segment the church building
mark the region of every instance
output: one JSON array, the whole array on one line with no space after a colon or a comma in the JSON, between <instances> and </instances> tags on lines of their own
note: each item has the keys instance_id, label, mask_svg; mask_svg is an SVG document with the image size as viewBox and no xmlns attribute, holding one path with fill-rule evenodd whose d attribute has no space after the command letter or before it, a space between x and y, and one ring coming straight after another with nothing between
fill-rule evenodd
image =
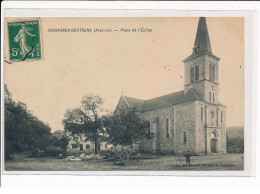
<instances>
[{"instance_id":1,"label":"church building","mask_svg":"<svg viewBox=\"0 0 260 194\"><path fill-rule=\"evenodd\" d=\"M219 102L219 72L218 70L220 58L214 55L212 51L210 41L206 20L203 16L199 20L195 42L192 50L192 54L183 60L185 72L184 79L184 90L147 100L143 100L129 97L122 95L115 110L122 109L134 109L140 114L141 118L149 122L149 126L148 132L150 137L139 143L139 147L140 151L154 153L167 153L182 154L188 151L195 154L220 153L226 153L226 107Z\"/></svg>"}]
</instances>

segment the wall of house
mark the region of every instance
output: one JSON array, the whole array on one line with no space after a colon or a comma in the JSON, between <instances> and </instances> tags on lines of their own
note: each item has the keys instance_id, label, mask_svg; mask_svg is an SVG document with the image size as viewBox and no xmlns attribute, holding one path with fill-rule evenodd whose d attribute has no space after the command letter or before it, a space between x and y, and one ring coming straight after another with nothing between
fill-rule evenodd
<instances>
[{"instance_id":1,"label":"wall of house","mask_svg":"<svg viewBox=\"0 0 260 194\"><path fill-rule=\"evenodd\" d=\"M94 143L90 141L85 142L84 140L74 140L72 137L71 139L68 146L68 151L74 153L72 152L83 151L90 152L94 150L95 148ZM80 145L82 145L83 150L80 150Z\"/></svg>"},{"instance_id":2,"label":"wall of house","mask_svg":"<svg viewBox=\"0 0 260 194\"><path fill-rule=\"evenodd\" d=\"M95 148L95 146L94 142L90 141L85 141L85 138L83 137L78 136L74 137L71 136L71 140L69 141L68 150L68 151L73 153L74 152L81 151L90 152L94 152ZM99 142L100 146L100 150L106 150L111 148L112 146L113 145L106 143L108 142ZM82 150L80 149L80 145L82 145Z\"/></svg>"}]
</instances>

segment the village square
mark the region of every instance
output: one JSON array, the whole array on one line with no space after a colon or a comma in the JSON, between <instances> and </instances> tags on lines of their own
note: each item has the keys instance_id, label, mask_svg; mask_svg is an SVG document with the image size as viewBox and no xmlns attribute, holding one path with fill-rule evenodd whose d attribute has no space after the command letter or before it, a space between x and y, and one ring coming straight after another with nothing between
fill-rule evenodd
<instances>
[{"instance_id":1,"label":"village square","mask_svg":"<svg viewBox=\"0 0 260 194\"><path fill-rule=\"evenodd\" d=\"M244 150L243 127L226 127L226 111L229 107L218 99L222 94L219 89L224 83L220 82L221 74L219 70L221 63L221 56L215 56L210 39L210 30L205 17L199 17L197 31L194 35L195 41L190 43L190 55L183 59L184 79L184 89L176 92L173 87L172 93L145 100L128 96L122 93L114 110L108 112L103 105L103 100L99 95L89 94L82 96L80 107L72 107L65 112L62 122L64 129L51 132L50 127L33 116L23 103L17 103L12 100L12 92L5 88L6 117L5 128L6 133L5 150L5 170L17 171L22 170L59 170L63 171L94 170L226 170L244 170ZM36 136L36 141L28 136L23 136L19 131L19 127L23 127L28 133ZM37 127L37 131L28 131ZM14 138L13 133L17 133ZM27 142L25 146L21 144Z\"/></svg>"}]
</instances>

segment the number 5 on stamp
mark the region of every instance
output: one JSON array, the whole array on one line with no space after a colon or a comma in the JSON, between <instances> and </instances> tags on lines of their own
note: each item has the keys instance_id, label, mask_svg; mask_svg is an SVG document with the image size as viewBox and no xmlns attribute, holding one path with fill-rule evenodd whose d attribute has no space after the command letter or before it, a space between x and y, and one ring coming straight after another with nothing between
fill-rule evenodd
<instances>
[{"instance_id":1,"label":"number 5 on stamp","mask_svg":"<svg viewBox=\"0 0 260 194\"><path fill-rule=\"evenodd\" d=\"M25 61L23 60L32 59L30 60L37 59L35 60L41 59L42 55L41 50L40 33L39 24L39 20L28 20L24 21L8 22L9 42L9 52L10 60L13 61Z\"/></svg>"}]
</instances>

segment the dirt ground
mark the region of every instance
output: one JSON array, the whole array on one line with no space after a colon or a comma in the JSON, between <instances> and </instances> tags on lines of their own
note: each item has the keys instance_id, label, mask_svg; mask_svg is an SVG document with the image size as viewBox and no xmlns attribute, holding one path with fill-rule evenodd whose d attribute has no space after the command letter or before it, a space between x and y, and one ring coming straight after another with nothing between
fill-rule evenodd
<instances>
[{"instance_id":1,"label":"dirt ground","mask_svg":"<svg viewBox=\"0 0 260 194\"><path fill-rule=\"evenodd\" d=\"M184 156L175 156L171 155L146 157L146 159L143 158L129 159L125 166L116 165L113 161L98 160L80 161L70 161L67 159L43 158L25 158L18 160L11 160L5 162L5 170L10 171L73 171L92 171L127 170L168 170L234 170L244 170L244 154L220 154L218 155L196 156L191 156L191 166L185 166L186 162Z\"/></svg>"}]
</instances>

